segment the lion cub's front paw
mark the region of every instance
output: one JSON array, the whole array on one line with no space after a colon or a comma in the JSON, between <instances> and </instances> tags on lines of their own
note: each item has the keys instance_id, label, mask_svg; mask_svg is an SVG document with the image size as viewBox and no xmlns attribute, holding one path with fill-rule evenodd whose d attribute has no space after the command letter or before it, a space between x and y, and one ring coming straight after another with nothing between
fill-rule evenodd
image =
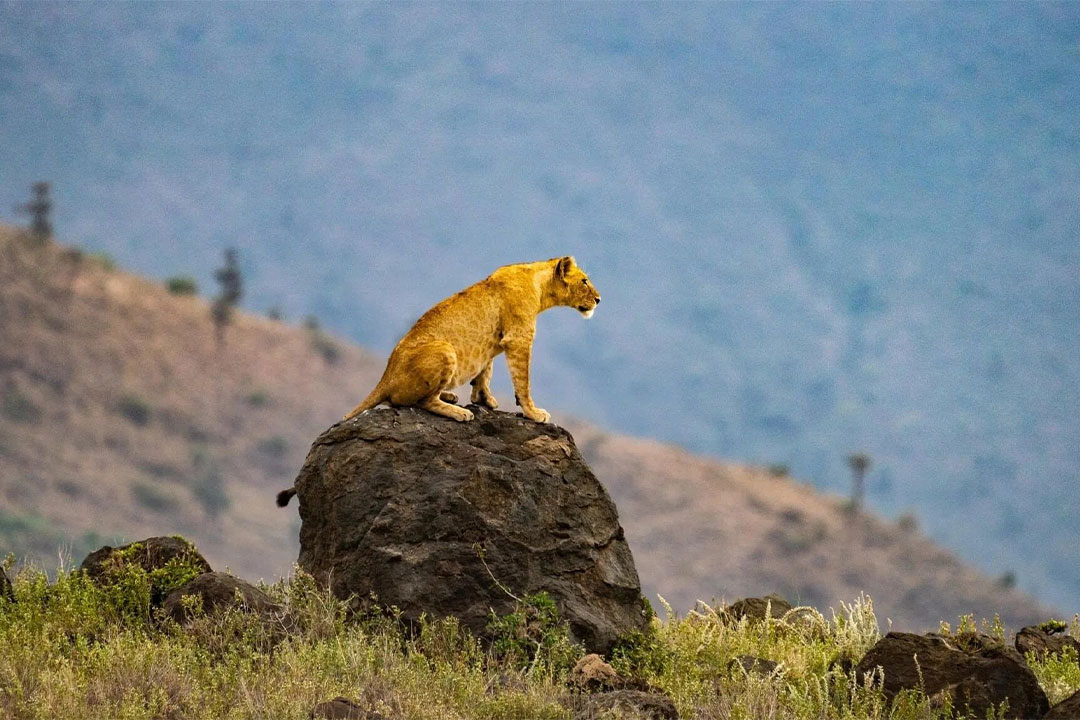
<instances>
[{"instance_id":1,"label":"lion cub's front paw","mask_svg":"<svg viewBox=\"0 0 1080 720\"><path fill-rule=\"evenodd\" d=\"M546 423L550 421L550 414L545 410L541 408L534 408L531 412L527 410L523 410L524 417L539 423Z\"/></svg>"},{"instance_id":2,"label":"lion cub's front paw","mask_svg":"<svg viewBox=\"0 0 1080 720\"><path fill-rule=\"evenodd\" d=\"M467 409L456 406L452 406L456 412L450 417L460 422L470 421L474 419L474 413Z\"/></svg>"}]
</instances>

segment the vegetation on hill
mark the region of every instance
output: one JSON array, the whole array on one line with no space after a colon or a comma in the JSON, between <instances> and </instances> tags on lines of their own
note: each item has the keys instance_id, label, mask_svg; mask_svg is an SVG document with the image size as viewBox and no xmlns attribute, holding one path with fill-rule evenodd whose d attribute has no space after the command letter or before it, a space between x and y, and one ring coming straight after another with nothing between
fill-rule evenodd
<instances>
[{"instance_id":1,"label":"vegetation on hill","mask_svg":"<svg viewBox=\"0 0 1080 720\"><path fill-rule=\"evenodd\" d=\"M556 616L546 611L538 622L524 623L526 613L491 619L499 635L486 648L452 619L424 619L406 631L392 610L351 611L302 573L264 588L281 610L273 615L245 613L235 608L207 615L193 608L182 627L152 605L153 592L177 587L195 571L177 563L151 577L138 564L124 564L100 587L82 573L61 571L52 583L39 569L24 567L14 580L14 600L0 594L0 716L14 720L63 717L92 719L306 718L315 704L341 695L385 716L401 720L571 718L586 700L566 686L568 673L582 653L570 643ZM671 697L683 717L766 719L960 718L961 711L912 691L890 705L873 685L873 677L855 677L849 669L878 639L878 626L870 600L862 598L827 619L815 611L797 609L780 618L736 620L703 605L686 616L655 619L647 632L625 639L613 653L612 663L622 679ZM1028 659L1054 703L1080 688L1080 671L1073 658ZM777 663L772 670L748 669L739 659L748 655Z\"/></svg>"}]
</instances>

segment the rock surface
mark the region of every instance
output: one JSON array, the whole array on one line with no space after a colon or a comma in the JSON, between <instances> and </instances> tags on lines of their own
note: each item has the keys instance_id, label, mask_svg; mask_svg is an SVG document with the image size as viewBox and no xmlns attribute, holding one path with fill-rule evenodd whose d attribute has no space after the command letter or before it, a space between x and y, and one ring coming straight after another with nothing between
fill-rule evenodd
<instances>
[{"instance_id":1,"label":"rock surface","mask_svg":"<svg viewBox=\"0 0 1080 720\"><path fill-rule=\"evenodd\" d=\"M781 618L792 609L792 605L784 598L775 594L770 594L763 597L752 597L741 599L724 608L724 612L736 619L747 617L753 620L763 620L767 617L776 618Z\"/></svg>"},{"instance_id":2,"label":"rock surface","mask_svg":"<svg viewBox=\"0 0 1080 720\"><path fill-rule=\"evenodd\" d=\"M1072 648L1080 660L1080 643L1074 638L1061 632L1048 632L1040 626L1030 626L1021 629L1015 636L1015 646L1018 652L1025 656L1032 653L1038 656L1044 656L1048 654L1059 654L1067 647Z\"/></svg>"},{"instance_id":3,"label":"rock surface","mask_svg":"<svg viewBox=\"0 0 1080 720\"><path fill-rule=\"evenodd\" d=\"M160 536L149 538L117 547L105 546L89 554L80 565L80 571L85 573L98 584L108 583L111 574L120 568L124 562L134 562L148 573L164 568L171 560L178 559L185 562L198 572L208 572L212 569L209 564L193 544L183 538L174 536ZM154 586L151 590L151 601L154 606L159 605L166 595L161 588Z\"/></svg>"},{"instance_id":4,"label":"rock surface","mask_svg":"<svg viewBox=\"0 0 1080 720\"><path fill-rule=\"evenodd\" d=\"M331 427L316 440L296 481L301 520L299 565L341 597L376 595L379 603L398 607L406 620L415 620L423 613L455 617L482 636L493 610L500 615L513 611L516 597L546 591L556 603L574 638L592 652L606 653L619 635L646 627L638 576L613 503L581 456L568 432L554 425L536 423L519 416L470 406L477 418L463 424L413 408L375 410Z\"/></svg>"},{"instance_id":5,"label":"rock surface","mask_svg":"<svg viewBox=\"0 0 1080 720\"><path fill-rule=\"evenodd\" d=\"M198 607L208 614L217 611L235 607L261 614L270 614L279 612L280 608L267 594L250 583L225 573L217 572L207 572L180 586L168 594L163 603L163 610L166 616L181 623L188 619L189 613L182 599L187 596L199 597Z\"/></svg>"},{"instance_id":6,"label":"rock surface","mask_svg":"<svg viewBox=\"0 0 1080 720\"><path fill-rule=\"evenodd\" d=\"M1080 716L1080 691L1072 695L1053 707L1043 720L1077 720Z\"/></svg>"},{"instance_id":7,"label":"rock surface","mask_svg":"<svg viewBox=\"0 0 1080 720\"><path fill-rule=\"evenodd\" d=\"M884 672L883 691L890 700L905 688L922 688L929 697L950 692L955 707L962 711L967 705L976 716L984 716L987 710L1007 700L1009 704L1006 718L1041 718L1049 708L1047 698L1033 674L1016 652L987 636L971 634L954 638L906 633L890 632L871 649L855 668L858 678L880 666Z\"/></svg>"}]
</instances>

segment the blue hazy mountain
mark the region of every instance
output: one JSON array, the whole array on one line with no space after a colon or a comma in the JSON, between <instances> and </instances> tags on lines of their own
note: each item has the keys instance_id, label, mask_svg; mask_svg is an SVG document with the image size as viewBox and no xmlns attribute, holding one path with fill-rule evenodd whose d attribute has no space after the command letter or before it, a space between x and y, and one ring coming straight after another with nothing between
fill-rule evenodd
<instances>
[{"instance_id":1,"label":"blue hazy mountain","mask_svg":"<svg viewBox=\"0 0 1080 720\"><path fill-rule=\"evenodd\" d=\"M503 264L573 253L591 274L605 299L594 320L559 309L541 317L533 371L536 401L544 407L730 459L783 464L821 488L847 492L849 452L870 453L869 505L887 515L914 509L929 533L989 573L1015 572L1022 587L1071 611L1080 588L1080 418L1080 4L358 4L0 4L0 214L9 219L35 179L54 183L57 231L64 241L111 253L128 267L159 277L192 273L207 290L224 246L240 248L251 310L279 305L291 319L316 314L325 326L383 353L432 304ZM367 391L343 378L343 412ZM506 403L505 369L497 367Z\"/></svg>"}]
</instances>

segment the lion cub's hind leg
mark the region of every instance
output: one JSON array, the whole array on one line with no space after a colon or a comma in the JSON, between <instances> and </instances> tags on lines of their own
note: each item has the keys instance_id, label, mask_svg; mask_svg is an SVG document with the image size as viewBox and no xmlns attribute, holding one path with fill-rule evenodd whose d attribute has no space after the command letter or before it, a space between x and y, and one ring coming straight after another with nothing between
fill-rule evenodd
<instances>
[{"instance_id":1,"label":"lion cub's hind leg","mask_svg":"<svg viewBox=\"0 0 1080 720\"><path fill-rule=\"evenodd\" d=\"M451 404L456 404L458 401L458 397L455 393L447 391L442 391L440 394L440 399L444 402Z\"/></svg>"},{"instance_id":2,"label":"lion cub's hind leg","mask_svg":"<svg viewBox=\"0 0 1080 720\"><path fill-rule=\"evenodd\" d=\"M470 399L472 403L483 405L493 410L498 407L498 403L490 390L490 381L493 370L493 360L489 360L484 368L471 382L473 388Z\"/></svg>"},{"instance_id":3,"label":"lion cub's hind leg","mask_svg":"<svg viewBox=\"0 0 1080 720\"><path fill-rule=\"evenodd\" d=\"M391 402L396 405L414 405L434 413L460 421L472 420L472 411L445 402L442 395L449 394L447 389L451 384L457 370L457 357L452 345L444 341L434 341L412 348L403 360L400 381L391 391Z\"/></svg>"}]
</instances>

